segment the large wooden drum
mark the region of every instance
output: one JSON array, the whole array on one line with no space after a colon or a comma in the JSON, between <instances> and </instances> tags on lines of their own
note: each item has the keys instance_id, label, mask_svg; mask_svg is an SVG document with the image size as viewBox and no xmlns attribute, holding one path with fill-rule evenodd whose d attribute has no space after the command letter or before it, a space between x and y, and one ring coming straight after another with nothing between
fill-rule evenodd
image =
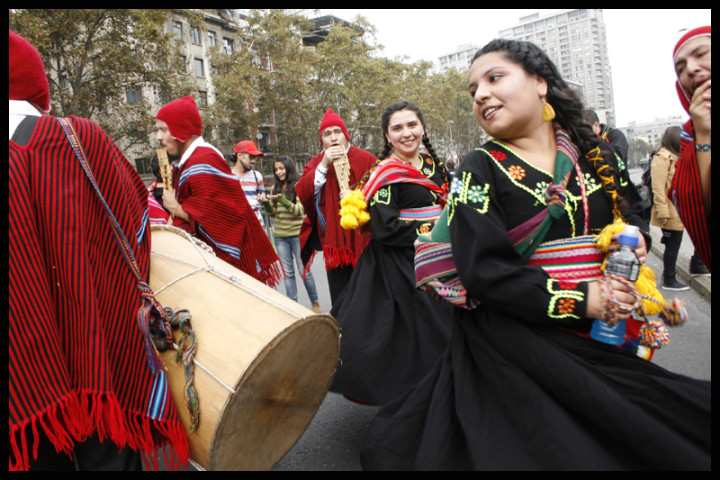
<instances>
[{"instance_id":1,"label":"large wooden drum","mask_svg":"<svg viewBox=\"0 0 720 480\"><path fill-rule=\"evenodd\" d=\"M184 398L185 378L182 365L176 364L173 351L164 352L163 357L172 394L189 438L192 459L199 467L209 470L263 470L272 468L292 447L304 432L326 395L339 358L340 338L336 321L328 314L316 314L215 256L208 247L179 229L153 225L150 285L162 306L189 309L197 340L194 379L200 406L200 421L197 431L190 433L191 420Z\"/></svg>"}]
</instances>

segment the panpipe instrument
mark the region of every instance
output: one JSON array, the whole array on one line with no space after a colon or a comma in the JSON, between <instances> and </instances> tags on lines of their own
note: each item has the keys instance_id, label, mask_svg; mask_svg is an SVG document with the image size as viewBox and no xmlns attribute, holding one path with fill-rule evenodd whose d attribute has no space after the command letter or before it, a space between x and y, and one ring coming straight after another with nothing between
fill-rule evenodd
<instances>
[{"instance_id":1,"label":"panpipe instrument","mask_svg":"<svg viewBox=\"0 0 720 480\"><path fill-rule=\"evenodd\" d=\"M167 152L164 148L156 150L160 172L163 180L164 188L173 193L172 178L172 168L170 164L168 159Z\"/></svg>"},{"instance_id":2,"label":"panpipe instrument","mask_svg":"<svg viewBox=\"0 0 720 480\"><path fill-rule=\"evenodd\" d=\"M333 166L334 166L340 190L349 190L350 166L347 154L344 154L343 156L333 161Z\"/></svg>"}]
</instances>

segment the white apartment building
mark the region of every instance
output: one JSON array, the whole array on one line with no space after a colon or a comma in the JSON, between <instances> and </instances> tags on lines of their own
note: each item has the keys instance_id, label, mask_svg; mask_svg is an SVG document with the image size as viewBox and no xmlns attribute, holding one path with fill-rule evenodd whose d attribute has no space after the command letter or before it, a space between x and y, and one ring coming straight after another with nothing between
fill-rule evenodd
<instances>
[{"instance_id":1,"label":"white apartment building","mask_svg":"<svg viewBox=\"0 0 720 480\"><path fill-rule=\"evenodd\" d=\"M605 26L601 9L573 9L542 17L538 13L520 18L518 25L502 30L498 33L501 38L529 41L536 44L546 52L556 65L565 80L582 85L583 98L588 108L595 110L601 122L615 127L615 112L611 70L609 61Z\"/></svg>"}]
</instances>

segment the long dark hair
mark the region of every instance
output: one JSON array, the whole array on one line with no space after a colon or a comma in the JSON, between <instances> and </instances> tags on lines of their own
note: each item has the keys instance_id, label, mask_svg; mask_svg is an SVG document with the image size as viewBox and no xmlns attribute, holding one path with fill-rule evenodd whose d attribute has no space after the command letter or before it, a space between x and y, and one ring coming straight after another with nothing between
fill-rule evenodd
<instances>
[{"instance_id":1,"label":"long dark hair","mask_svg":"<svg viewBox=\"0 0 720 480\"><path fill-rule=\"evenodd\" d=\"M272 191L272 194L280 194L282 191L287 199L294 203L296 196L294 189L294 187L300 177L295 166L295 162L291 157L285 156L278 156L273 163L273 172L275 180ZM274 164L276 162L280 162L285 166L286 173L285 182L281 181L274 172L275 171Z\"/></svg>"},{"instance_id":2,"label":"long dark hair","mask_svg":"<svg viewBox=\"0 0 720 480\"><path fill-rule=\"evenodd\" d=\"M672 153L679 156L681 148L680 144L681 128L678 126L671 126L666 129L661 139L661 145L667 149Z\"/></svg>"},{"instance_id":3,"label":"long dark hair","mask_svg":"<svg viewBox=\"0 0 720 480\"><path fill-rule=\"evenodd\" d=\"M554 63L541 48L531 42L503 39L494 39L478 51L473 58L473 63L478 57L491 52L501 52L506 59L522 68L527 74L539 76L547 82L548 88L546 100L556 111L556 120L568 133L572 141L585 156L603 181L603 187L607 195L613 200L617 199L617 205L621 212L627 211L628 205L626 200L620 195L617 180L618 174L613 162L607 162L607 156L611 154L607 148L599 152L595 148L601 145L602 139L595 134L591 125L584 121L583 114L584 106L578 94L565 82Z\"/></svg>"}]
</instances>

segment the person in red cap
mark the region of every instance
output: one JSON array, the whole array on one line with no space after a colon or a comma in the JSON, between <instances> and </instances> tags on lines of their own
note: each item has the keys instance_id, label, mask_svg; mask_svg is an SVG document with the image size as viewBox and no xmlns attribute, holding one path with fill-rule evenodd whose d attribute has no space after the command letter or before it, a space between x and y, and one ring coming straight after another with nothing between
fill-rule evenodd
<instances>
[{"instance_id":1,"label":"person in red cap","mask_svg":"<svg viewBox=\"0 0 720 480\"><path fill-rule=\"evenodd\" d=\"M230 169L221 152L202 138L202 121L193 97L187 96L168 103L159 110L156 116L156 138L170 155L180 155L180 160L173 172L173 184L176 192L164 191L163 196L164 205L174 218L173 225L196 236L212 247L217 256L233 265L249 275L272 286L276 285L282 277L282 267L273 247L253 212L237 179Z\"/></svg>"},{"instance_id":2,"label":"person in red cap","mask_svg":"<svg viewBox=\"0 0 720 480\"><path fill-rule=\"evenodd\" d=\"M261 204L267 200L264 185L262 173L254 170L256 159L265 155L258 150L253 142L248 140L244 140L237 143L233 151L235 154L235 164L232 168L233 173L238 176L240 184L251 207L261 225L265 228L267 234L267 226L264 217L264 206Z\"/></svg>"},{"instance_id":3,"label":"person in red cap","mask_svg":"<svg viewBox=\"0 0 720 480\"><path fill-rule=\"evenodd\" d=\"M302 203L307 215L302 227L300 237L303 261L306 272L309 268L314 254L318 250L322 250L328 278L331 299L332 303L337 299L349 280L353 270L362 252L369 242L369 237L354 230L346 230L341 227L339 214L341 194L333 162L346 154L350 164L349 185L352 189L377 161L376 157L367 151L350 145L350 136L342 118L329 108L320 123L320 141L323 151L311 159L304 169L303 174L295 187L295 191Z\"/></svg>"},{"instance_id":4,"label":"person in red cap","mask_svg":"<svg viewBox=\"0 0 720 480\"><path fill-rule=\"evenodd\" d=\"M681 138L681 154L676 166L676 171L668 196L675 204L684 225L705 267L711 272L711 236L710 232L711 212L711 26L706 26L689 31L678 41L673 52L673 60L677 76L676 87L681 103L691 118L684 126Z\"/></svg>"},{"instance_id":5,"label":"person in red cap","mask_svg":"<svg viewBox=\"0 0 720 480\"><path fill-rule=\"evenodd\" d=\"M41 57L28 41L9 31L10 120L9 163L9 461L10 470L69 470L82 469L121 470L142 470L142 454L158 469L157 452L165 445L171 445L172 466L189 461L189 444L162 371L145 350L150 342L139 323L139 310L146 300L137 277L148 278L150 261L147 191L139 175L102 128L88 119L68 117L75 134L66 134L60 119L40 114L50 110L49 86ZM127 249L137 262L133 268L127 263L116 241L116 234L103 202L127 240ZM86 165L95 178L96 190L72 146L82 147L87 155Z\"/></svg>"}]
</instances>

